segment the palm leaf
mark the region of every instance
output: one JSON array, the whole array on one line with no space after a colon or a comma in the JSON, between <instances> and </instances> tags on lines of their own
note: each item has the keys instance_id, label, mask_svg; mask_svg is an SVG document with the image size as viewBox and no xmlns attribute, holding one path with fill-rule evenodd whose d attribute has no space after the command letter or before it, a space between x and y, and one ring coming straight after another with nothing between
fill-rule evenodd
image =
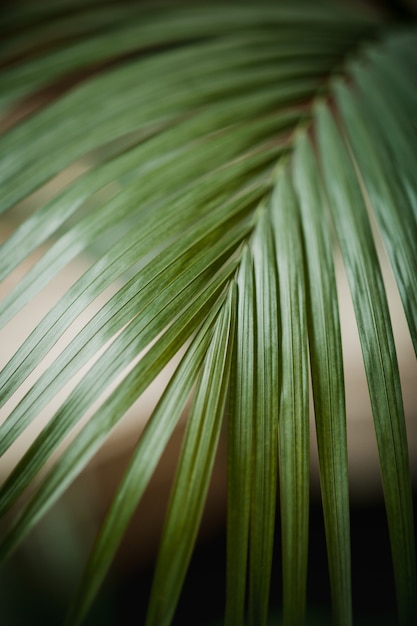
<instances>
[{"instance_id":1,"label":"palm leaf","mask_svg":"<svg viewBox=\"0 0 417 626\"><path fill-rule=\"evenodd\" d=\"M252 260L249 247L245 247L242 252L242 258L237 279L238 299L233 376L230 386L228 429L228 485L227 590L227 599L225 619L227 624L241 624L244 620L247 563L251 497L251 476L254 398L255 355L254 350L255 343L254 304L254 281Z\"/></svg>"},{"instance_id":2,"label":"palm leaf","mask_svg":"<svg viewBox=\"0 0 417 626\"><path fill-rule=\"evenodd\" d=\"M340 247L354 304L374 418L390 537L400 625L417 622L417 591L411 484L401 386L386 296L368 212L375 215L398 286L414 347L417 353L417 178L416 95L417 27L401 25L383 14L348 9L336 4L254 3L165 5L68 0L64 3L24 2L1 20L0 81L1 89L0 208L13 233L0 245L0 278L6 282L34 252L40 258L4 297L0 309L0 325L7 334L9 322L79 255L91 255L89 267L22 342L0 372L0 403L6 416L0 427L0 448L3 455L83 366L89 369L5 479L0 491L0 514L19 509L0 546L3 557L11 553L88 462L126 412L175 354L187 349L144 430L94 546L67 624L81 623L104 578L131 517L191 395L192 406L168 509L147 617L149 624L169 624L173 619L200 522L223 420L228 419L228 521L226 624L267 624L271 588L278 490L281 531L284 624L305 624L308 548L309 412L308 369L311 375L334 624L352 625L346 418L342 353L333 252ZM33 373L72 324L110 287L112 293L34 383ZM79 173L68 182L57 185L77 164ZM56 459L57 448L71 435L65 448ZM31 492L23 509L19 499Z\"/></svg>"},{"instance_id":3,"label":"palm leaf","mask_svg":"<svg viewBox=\"0 0 417 626\"><path fill-rule=\"evenodd\" d=\"M329 568L335 617L341 623L350 624L352 619L349 516L347 468L347 445L342 348L334 266L332 257L330 223L326 214L321 191L316 178L314 156L307 135L301 132L297 138L294 155L294 181L299 198L307 276L306 308L313 394L315 411L323 509L329 559Z\"/></svg>"},{"instance_id":4,"label":"palm leaf","mask_svg":"<svg viewBox=\"0 0 417 626\"><path fill-rule=\"evenodd\" d=\"M277 475L278 400L278 330L277 279L274 261L274 248L270 218L264 206L261 206L252 244L253 252L255 295L255 355L256 370L254 380L255 402L254 416L252 486L250 530L249 611L249 624L265 623L267 615L273 548Z\"/></svg>"},{"instance_id":5,"label":"palm leaf","mask_svg":"<svg viewBox=\"0 0 417 626\"><path fill-rule=\"evenodd\" d=\"M307 572L309 487L309 414L308 365L305 293L305 282L303 268L303 255L295 195L288 177L281 170L271 201L271 209L273 217L279 288L281 346L279 363L281 371L279 418L279 447L280 493L282 536L283 590L284 622L290 624L303 624L305 619L306 577Z\"/></svg>"}]
</instances>

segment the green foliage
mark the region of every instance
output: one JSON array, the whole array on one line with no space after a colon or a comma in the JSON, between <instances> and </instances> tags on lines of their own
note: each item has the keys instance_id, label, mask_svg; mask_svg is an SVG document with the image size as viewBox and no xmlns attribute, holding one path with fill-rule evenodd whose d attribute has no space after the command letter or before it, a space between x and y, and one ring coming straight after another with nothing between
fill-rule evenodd
<instances>
[{"instance_id":1,"label":"green foliage","mask_svg":"<svg viewBox=\"0 0 417 626\"><path fill-rule=\"evenodd\" d=\"M192 406L167 512L147 618L148 626L171 623L195 542L223 422L228 426L227 626L267 624L277 496L280 502L283 582L283 621L288 626L305 624L308 541L309 475L309 373L312 384L334 624L350 626L352 618L345 395L340 327L333 255L340 247L354 305L373 411L389 528L400 625L417 624L417 590L411 487L400 379L388 307L369 216L375 216L398 286L414 347L417 354L417 26L397 24L387 16L330 3L236 3L184 5L70 0L64 3L26 2L10 7L1 20L0 81L0 209L15 228L0 248L0 276L3 281L36 250L41 256L0 304L0 323L3 328L71 261L84 252L93 256L91 266L42 319L0 373L0 406L7 404L71 324L111 285L113 294L24 395L0 426L0 448L2 455L83 366L98 357L6 479L0 490L0 513L6 515L36 480L36 487L1 541L0 554L6 558L87 464L109 433L175 354L187 349L143 432L97 538L68 618L68 625L81 623L98 591L127 526L190 397ZM31 195L79 159L85 171L44 202ZM92 406L95 410L58 458L52 455Z\"/></svg>"}]
</instances>

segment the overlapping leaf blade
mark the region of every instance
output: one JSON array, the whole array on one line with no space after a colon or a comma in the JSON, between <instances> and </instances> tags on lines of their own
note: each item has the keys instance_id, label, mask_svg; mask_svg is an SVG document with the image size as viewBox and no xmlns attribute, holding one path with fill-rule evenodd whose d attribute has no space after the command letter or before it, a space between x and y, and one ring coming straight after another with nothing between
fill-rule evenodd
<instances>
[{"instance_id":1,"label":"overlapping leaf blade","mask_svg":"<svg viewBox=\"0 0 417 626\"><path fill-rule=\"evenodd\" d=\"M217 321L209 349L206 356L199 379L187 426L184 443L169 505L159 553L146 623L149 626L153 624L162 626L171 622L190 558L196 537L217 448L226 400L233 347L236 288L232 282L226 303Z\"/></svg>"},{"instance_id":2,"label":"overlapping leaf blade","mask_svg":"<svg viewBox=\"0 0 417 626\"><path fill-rule=\"evenodd\" d=\"M238 299L236 323L235 352L232 367L228 421L228 510L227 533L227 585L225 618L227 626L238 626L244 622L249 538L249 526L251 507L251 491L254 414L255 401L254 392L254 384L256 367L255 352L255 335L254 286L253 265L250 251L248 247L244 249L237 279Z\"/></svg>"},{"instance_id":3,"label":"overlapping leaf blade","mask_svg":"<svg viewBox=\"0 0 417 626\"><path fill-rule=\"evenodd\" d=\"M398 123L399 114L389 109L384 101L376 118L373 113L372 100L363 92L361 99L358 95L355 102L353 94L340 82L335 87L338 103L345 121L345 127L352 145L359 169L380 225L382 236L395 274L415 351L417 355L417 331L415 313L417 305L417 278L416 274L417 260L417 223L408 194L409 186L405 186L401 176L403 169L400 162L388 178L385 174L392 166L392 143L387 143L382 132L383 128L389 126L392 130L392 134L399 142L401 137L408 143L409 139ZM409 160L409 154L405 153L401 161ZM388 93L391 80L384 86ZM407 132L412 132L411 122ZM395 88L394 80L390 87ZM409 99L414 97L411 91ZM367 80L364 74L362 81ZM408 151L412 152L411 144Z\"/></svg>"},{"instance_id":4,"label":"overlapping leaf blade","mask_svg":"<svg viewBox=\"0 0 417 626\"><path fill-rule=\"evenodd\" d=\"M144 184L140 178L107 202L89 213L65 233L42 257L5 299L0 322L2 326L48 283L53 277L79 254L97 243L103 235L108 239L111 232L115 232L115 240L110 250L106 250L91 273L103 277L108 266L117 261L121 268L128 268L138 259L185 226L203 212L208 210L210 203L219 202L219 196L230 196L245 176L249 179L250 173L257 173L274 160L279 153L286 150L286 145L271 146L267 143L255 144L251 152L240 154L240 159L232 158L245 146L249 138L263 137L267 131L278 133L294 116L283 114L247 129L241 134L237 131L231 142L232 146L227 146L229 137L215 139L213 160L220 169L214 182L200 171L204 166L203 155L214 146L200 145L192 165L186 160L178 167L173 167L171 187L168 182L164 195ZM149 173L150 182L157 181L165 171L165 165L154 177ZM113 269L110 280L115 280L122 272L115 274ZM232 160L223 162L230 149ZM189 177L194 171L196 179L189 183ZM172 208L172 213L165 210L168 202ZM177 219L172 218L175 207ZM5 256L10 246L6 243ZM138 203L142 203L141 208L137 210ZM181 184L185 175L187 180Z\"/></svg>"},{"instance_id":5,"label":"overlapping leaf blade","mask_svg":"<svg viewBox=\"0 0 417 626\"><path fill-rule=\"evenodd\" d=\"M67 620L69 624L75 624L79 622L88 609L112 560L130 519L144 490L181 415L196 379L210 340L213 322L224 299L219 298L206 321L186 353L153 413L141 437L117 492L117 496L107 514L89 559L79 591Z\"/></svg>"},{"instance_id":6,"label":"overlapping leaf blade","mask_svg":"<svg viewBox=\"0 0 417 626\"><path fill-rule=\"evenodd\" d=\"M245 67L242 50L230 64L224 60L229 56L222 46L216 53L210 48L204 47L198 52L194 52L192 64L185 63L190 55L189 50L184 59L180 58L161 63L161 68L150 66L143 62L130 68L91 81L9 131L3 138L0 150L0 177L2 188L0 210L5 210L32 192L74 161L114 140L136 131L148 133L155 126L177 123L183 117L212 102L252 93L254 89L262 89L276 82L282 91L281 99L287 102L313 93L317 78L330 63L322 63L322 71L317 70L312 76L302 75L291 80L289 72L286 82L280 80L283 71L280 64L271 62L260 72L256 65ZM77 118L76 132L70 120ZM185 54L182 48L177 54ZM67 150L62 151L63 142Z\"/></svg>"},{"instance_id":7,"label":"overlapping leaf blade","mask_svg":"<svg viewBox=\"0 0 417 626\"><path fill-rule=\"evenodd\" d=\"M321 489L326 535L334 620L334 624L350 626L352 620L348 479L347 472L347 443L342 348L335 276L331 246L331 229L317 176L317 165L305 131L300 133L297 139L293 163L294 184L298 195L303 235L307 281L307 297L306 312L307 316L311 370L320 471Z\"/></svg>"},{"instance_id":8,"label":"overlapping leaf blade","mask_svg":"<svg viewBox=\"0 0 417 626\"><path fill-rule=\"evenodd\" d=\"M308 539L309 501L309 399L304 267L300 233L298 209L290 178L286 170L281 169L271 199L271 209L274 233L279 289L278 293L279 307L280 348L279 353L280 377L278 446L279 450L279 477L283 582L283 624L297 626L305 623Z\"/></svg>"},{"instance_id":9,"label":"overlapping leaf blade","mask_svg":"<svg viewBox=\"0 0 417 626\"><path fill-rule=\"evenodd\" d=\"M68 292L65 300L61 300L57 304L38 325L34 331L22 345L6 366L2 375L2 402L6 401L25 377L43 357L65 330L77 317L86 305L94 300L97 295L123 272L130 268L138 258L163 244L169 236L182 231L191 222L190 228L193 228L192 222L196 217L193 201L197 200L193 193L187 204L183 204L179 201L177 206L182 208L183 212L165 214L161 215L157 212L151 214L148 223L141 229L132 232L98 261ZM207 210L216 207L197 228L202 228L204 235L206 229L210 230L212 225L221 224L228 215L249 209L252 202L256 201L268 187L267 181L259 179L220 204L217 197L211 200L212 189L207 180L200 196L201 206ZM245 161L236 165L232 174L236 174L241 169L246 170L248 165ZM255 158L257 162L265 160L265 155ZM277 152L273 147L272 152Z\"/></svg>"},{"instance_id":10,"label":"overlapping leaf blade","mask_svg":"<svg viewBox=\"0 0 417 626\"><path fill-rule=\"evenodd\" d=\"M272 132L278 132L293 124L302 112L296 109L279 113L275 128L273 119L247 124L256 116L269 109L279 96L281 87L268 87L266 91L245 97L214 103L209 109L194 114L191 118L176 124L174 128L164 126L151 129L151 138L146 138L137 146L82 176L60 194L30 216L0 248L1 279L5 278L23 259L55 233L95 193L116 182L118 191L125 195L108 209L101 208L99 215L102 228L107 211L117 215L118 222L130 212L131 196L135 198L136 213L142 201L149 203L177 192L186 184L207 172L209 168L218 168L256 142L269 137ZM244 122L245 126L238 128L235 124ZM140 178L140 184L132 184Z\"/></svg>"},{"instance_id":11,"label":"overlapping leaf blade","mask_svg":"<svg viewBox=\"0 0 417 626\"><path fill-rule=\"evenodd\" d=\"M338 7L315 7L312 11L308 4L303 4L303 10L286 4L275 6L261 3L255 7L248 3L239 7L239 12L231 3L223 6L177 7L158 12L139 11L138 17L123 24L120 30L116 29L81 42L35 60L30 64L13 68L4 80L6 87L3 97L3 103L7 103L33 89L38 88L52 80L73 71L130 51L160 45L167 41L171 43L212 38L249 28L264 27L268 23L288 29L295 26L296 31L309 32L312 21L324 34L333 33L337 28L341 34L364 30L374 23L373 16L355 15Z\"/></svg>"},{"instance_id":12,"label":"overlapping leaf blade","mask_svg":"<svg viewBox=\"0 0 417 626\"><path fill-rule=\"evenodd\" d=\"M255 399L255 417L253 429L253 454L251 511L250 520L249 600L249 624L263 626L266 622L268 613L275 521L278 457L278 423L279 385L278 306L276 265L270 218L269 214L265 206L260 206L257 227L251 243L253 257L255 288L256 370L254 383Z\"/></svg>"},{"instance_id":13,"label":"overlapping leaf blade","mask_svg":"<svg viewBox=\"0 0 417 626\"><path fill-rule=\"evenodd\" d=\"M113 313L107 323L103 325L102 309L80 334L79 342L72 342L19 404L3 425L4 448L27 426L27 414L36 415L44 405L97 350L103 346L105 341L123 326L127 325L87 373L84 378L19 463L1 488L1 512L8 508L33 478L48 457L93 403L100 398L102 387L107 388L169 324L176 316L176 312L186 306L194 294L204 296L204 289L219 268L232 254L249 230L248 224L219 239L216 247L210 237L205 239L208 251L196 236L195 243L188 252L185 246L181 256L170 261L167 255L164 277L171 282L164 291L158 292L155 287L160 281L160 271L139 290L135 280L127 284L125 303L118 297L121 306L118 312L110 301L104 308ZM76 413L71 409L76 398L78 398ZM101 386L96 387L95 380L100 380ZM201 249L197 254L195 249L202 245ZM219 233L215 231L212 236L218 237ZM152 270L157 269L157 265L152 264ZM88 340L83 337L87 334L91 336ZM143 300L147 304L141 307Z\"/></svg>"},{"instance_id":14,"label":"overlapping leaf blade","mask_svg":"<svg viewBox=\"0 0 417 626\"><path fill-rule=\"evenodd\" d=\"M411 624L417 617L414 529L407 439L399 373L387 302L378 260L364 201L356 174L346 148L325 104L319 104L316 109L318 136L326 189L348 277L358 327L374 419L390 535L400 619L401 624Z\"/></svg>"}]
</instances>

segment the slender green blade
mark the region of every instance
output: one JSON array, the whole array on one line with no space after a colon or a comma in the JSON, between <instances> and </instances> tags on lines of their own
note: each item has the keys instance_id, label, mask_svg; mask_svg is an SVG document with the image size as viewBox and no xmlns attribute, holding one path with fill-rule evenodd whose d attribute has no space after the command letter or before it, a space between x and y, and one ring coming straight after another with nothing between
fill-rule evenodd
<instances>
[{"instance_id":1,"label":"slender green blade","mask_svg":"<svg viewBox=\"0 0 417 626\"><path fill-rule=\"evenodd\" d=\"M146 622L147 626L157 625L161 626L170 624L176 607L198 530L218 443L228 387L231 360L233 348L234 324L236 301L236 288L233 282L225 306L216 324L208 352L204 361L188 423L180 460L173 487L159 552Z\"/></svg>"},{"instance_id":2,"label":"slender green blade","mask_svg":"<svg viewBox=\"0 0 417 626\"><path fill-rule=\"evenodd\" d=\"M333 623L338 626L352 626L352 604L347 443L344 379L340 325L335 274L332 254L330 224L317 177L317 164L306 134L302 132L298 136L292 162L292 171L300 209L304 248L307 285L307 300L306 305L312 382L319 461L321 487L333 610Z\"/></svg>"},{"instance_id":3,"label":"slender green blade","mask_svg":"<svg viewBox=\"0 0 417 626\"><path fill-rule=\"evenodd\" d=\"M255 352L255 337L254 286L253 267L249 248L246 247L243 252L237 280L238 296L236 323L235 351L232 366L228 419L228 492L227 525L227 577L225 622L227 626L239 626L244 623L249 533L251 494L251 480L254 412L255 408L254 385L256 367Z\"/></svg>"},{"instance_id":4,"label":"slender green blade","mask_svg":"<svg viewBox=\"0 0 417 626\"><path fill-rule=\"evenodd\" d=\"M407 439L397 359L386 297L366 209L354 168L342 139L325 105L320 103L316 110L318 137L325 184L348 277L358 327L374 419L391 544L400 623L407 625L417 622L417 594L414 531Z\"/></svg>"},{"instance_id":5,"label":"slender green blade","mask_svg":"<svg viewBox=\"0 0 417 626\"><path fill-rule=\"evenodd\" d=\"M101 528L88 562L78 591L67 618L67 624L75 625L80 623L96 595L105 576L133 513L142 495L180 418L199 371L210 340L213 321L219 313L221 303L219 300L211 311L207 320L194 339L169 383L144 430Z\"/></svg>"},{"instance_id":6,"label":"slender green blade","mask_svg":"<svg viewBox=\"0 0 417 626\"><path fill-rule=\"evenodd\" d=\"M376 118L364 92L360 99L340 82L333 87L343 116L345 128L352 146L357 163L373 208L376 214L385 246L396 278L415 351L417 355L417 320L415 314L417 307L417 223L405 189L398 174L397 168L392 168L391 150L381 132L381 122L387 127L394 127L392 116L388 115ZM400 162L397 167L403 167Z\"/></svg>"},{"instance_id":7,"label":"slender green blade","mask_svg":"<svg viewBox=\"0 0 417 626\"><path fill-rule=\"evenodd\" d=\"M297 203L287 170L282 167L271 198L271 209L274 232L279 285L280 335L280 384L278 441L279 447L279 476L282 546L283 590L283 625L300 626L305 623L306 590L308 545L309 493L309 406L307 328L305 306L306 301L302 246Z\"/></svg>"},{"instance_id":8,"label":"slender green blade","mask_svg":"<svg viewBox=\"0 0 417 626\"><path fill-rule=\"evenodd\" d=\"M262 626L267 622L270 587L275 521L278 442L277 444L279 391L278 382L278 321L276 263L271 225L268 212L264 207L260 207L257 226L251 245L253 257L255 282L256 371L255 380L255 410L250 537L249 586L249 625Z\"/></svg>"},{"instance_id":9,"label":"slender green blade","mask_svg":"<svg viewBox=\"0 0 417 626\"><path fill-rule=\"evenodd\" d=\"M366 71L358 64L352 64L350 68L354 79L360 89L364 101L371 110L378 110L378 116L374 116L373 125L377 125L380 133L382 142L385 143L390 155L391 167L394 166L396 179L398 178L412 208L415 220L417 224L417 189L415 172L417 168L417 156L415 148L415 119L406 114L406 108L402 107L397 98L397 91L393 95L393 87L388 84L386 80L381 80L376 72ZM385 132L389 127L389 133Z\"/></svg>"}]
</instances>

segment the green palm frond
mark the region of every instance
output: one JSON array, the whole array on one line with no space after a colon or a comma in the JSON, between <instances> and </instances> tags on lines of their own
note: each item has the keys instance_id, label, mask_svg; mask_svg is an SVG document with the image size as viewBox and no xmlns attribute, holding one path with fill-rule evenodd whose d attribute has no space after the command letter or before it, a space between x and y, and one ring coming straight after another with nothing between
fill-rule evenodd
<instances>
[{"instance_id":1,"label":"green palm frond","mask_svg":"<svg viewBox=\"0 0 417 626\"><path fill-rule=\"evenodd\" d=\"M412 496L401 385L389 311L375 241L375 220L395 276L416 355L417 349L417 25L399 23L382 13L330 3L252 2L189 5L67 0L61 3L23 2L5 12L0 25L0 209L11 233L0 246L0 279L5 282L35 253L39 258L5 295L0 307L2 329L80 254L92 260L87 269L28 335L0 372L0 404L8 414L0 426L0 451L4 455L44 409L85 365L86 372L6 478L0 490L0 515L20 510L5 532L0 547L2 557L9 555L88 463L117 423L177 353L184 354L144 429L96 540L67 624L80 624L99 589L135 509L190 399L186 432L168 506L146 621L148 626L171 623L195 543L223 423L227 423L228 469L227 586L225 624L262 626L267 623L276 511L281 515L284 625L305 624L308 545L309 487L309 375L312 384L334 624L352 625L347 443L343 360L334 255L340 249L354 306L373 412L391 546L400 625L417 624L417 592ZM112 292L34 383L31 376L62 336L101 294ZM70 182L50 186L55 177L69 175L75 163L80 169Z\"/></svg>"}]
</instances>

